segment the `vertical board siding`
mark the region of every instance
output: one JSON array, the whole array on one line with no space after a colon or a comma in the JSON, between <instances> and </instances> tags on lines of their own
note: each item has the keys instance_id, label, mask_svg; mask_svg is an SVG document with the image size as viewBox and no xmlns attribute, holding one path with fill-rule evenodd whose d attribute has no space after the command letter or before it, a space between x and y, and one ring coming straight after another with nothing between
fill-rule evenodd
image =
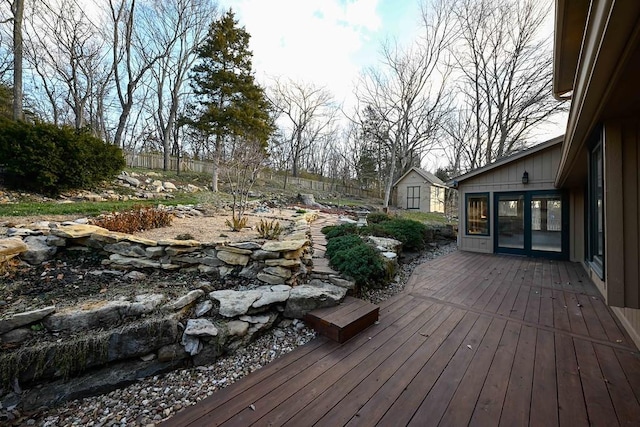
<instances>
[{"instance_id":1,"label":"vertical board siding","mask_svg":"<svg viewBox=\"0 0 640 427\"><path fill-rule=\"evenodd\" d=\"M493 243L493 235L495 228L493 209L494 192L553 190L556 173L561 157L561 144L557 144L548 148L497 167L461 182L458 189L460 195L459 212L459 238L460 249L475 252L490 253L494 252ZM490 196L490 235L482 237L476 236L466 236L465 222L466 208L464 201L466 193L481 193L488 192ZM522 184L522 176L525 169L529 175L529 184Z\"/></svg>"}]
</instances>

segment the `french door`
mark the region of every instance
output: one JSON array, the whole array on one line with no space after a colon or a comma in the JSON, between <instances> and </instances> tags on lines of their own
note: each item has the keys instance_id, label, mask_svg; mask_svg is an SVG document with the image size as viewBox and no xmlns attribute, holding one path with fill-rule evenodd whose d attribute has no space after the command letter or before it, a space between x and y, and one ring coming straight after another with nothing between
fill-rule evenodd
<instances>
[{"instance_id":1,"label":"french door","mask_svg":"<svg viewBox=\"0 0 640 427\"><path fill-rule=\"evenodd\" d=\"M561 193L554 191L534 191L526 192L494 193L495 232L494 242L495 252L519 254L529 256L539 256L551 258L566 258L568 251L568 234L566 204Z\"/></svg>"}]
</instances>

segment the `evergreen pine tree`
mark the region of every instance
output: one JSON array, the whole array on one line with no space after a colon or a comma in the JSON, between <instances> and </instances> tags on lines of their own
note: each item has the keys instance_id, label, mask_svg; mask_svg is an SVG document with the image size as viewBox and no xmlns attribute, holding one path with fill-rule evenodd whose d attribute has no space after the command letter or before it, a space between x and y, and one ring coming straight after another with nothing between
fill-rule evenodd
<instances>
[{"instance_id":1,"label":"evergreen pine tree","mask_svg":"<svg viewBox=\"0 0 640 427\"><path fill-rule=\"evenodd\" d=\"M212 187L213 191L218 191L218 172L224 142L232 140L258 142L265 149L269 137L273 131L273 125L269 113L269 105L263 90L255 81L252 71L252 53L248 47L250 36L243 27L239 27L231 9L211 24L207 37L198 50L199 62L192 70L192 86L199 102L193 109L195 116L185 121L197 128L213 140L213 166Z\"/></svg>"}]
</instances>

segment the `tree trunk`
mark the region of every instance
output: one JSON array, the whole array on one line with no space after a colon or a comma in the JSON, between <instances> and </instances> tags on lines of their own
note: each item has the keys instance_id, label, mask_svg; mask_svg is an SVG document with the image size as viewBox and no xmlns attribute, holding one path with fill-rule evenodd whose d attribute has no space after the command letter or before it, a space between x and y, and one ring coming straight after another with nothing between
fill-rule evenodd
<instances>
[{"instance_id":1,"label":"tree trunk","mask_svg":"<svg viewBox=\"0 0 640 427\"><path fill-rule=\"evenodd\" d=\"M221 144L219 135L215 134L214 151L213 159L212 176L212 192L218 192L218 182L219 168L221 153L220 146Z\"/></svg>"},{"instance_id":2,"label":"tree trunk","mask_svg":"<svg viewBox=\"0 0 640 427\"><path fill-rule=\"evenodd\" d=\"M13 17L13 46L14 52L13 100L13 116L14 120L23 120L23 105L22 101L23 95L22 91L23 87L23 35L22 31L24 8L24 0L14 0L12 7Z\"/></svg>"}]
</instances>

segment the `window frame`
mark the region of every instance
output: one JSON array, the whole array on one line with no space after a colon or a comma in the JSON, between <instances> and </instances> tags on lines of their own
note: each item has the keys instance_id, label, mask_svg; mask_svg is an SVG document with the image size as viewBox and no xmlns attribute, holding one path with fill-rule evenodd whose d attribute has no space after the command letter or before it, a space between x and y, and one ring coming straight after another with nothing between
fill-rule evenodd
<instances>
[{"instance_id":1,"label":"window frame","mask_svg":"<svg viewBox=\"0 0 640 427\"><path fill-rule=\"evenodd\" d=\"M479 236L486 237L490 236L491 232L491 215L490 192L476 192L474 193L465 193L465 236ZM486 210L485 218L486 222L486 233L480 233L470 232L469 221L469 207L470 199L480 199L485 198Z\"/></svg>"},{"instance_id":2,"label":"window frame","mask_svg":"<svg viewBox=\"0 0 640 427\"><path fill-rule=\"evenodd\" d=\"M604 155L601 131L596 133L591 145L589 153L588 181L587 232L587 260L593 271L598 275L600 279L604 280L605 266L605 205L604 182ZM598 254L598 249L601 245L602 255ZM602 229L600 242L600 234L599 225L601 225ZM598 202L600 202L600 210L598 207Z\"/></svg>"}]
</instances>

